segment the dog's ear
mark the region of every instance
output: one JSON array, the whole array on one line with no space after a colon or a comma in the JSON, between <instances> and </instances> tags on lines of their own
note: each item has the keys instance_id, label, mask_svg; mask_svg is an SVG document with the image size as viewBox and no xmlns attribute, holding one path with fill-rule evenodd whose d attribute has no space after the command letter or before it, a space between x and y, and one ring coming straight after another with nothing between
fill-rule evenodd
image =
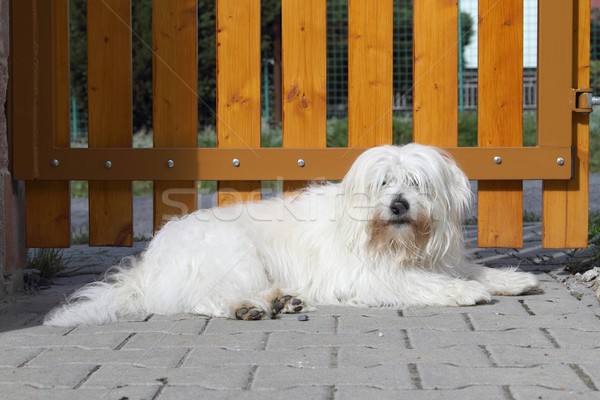
<instances>
[{"instance_id":1,"label":"dog's ear","mask_svg":"<svg viewBox=\"0 0 600 400\"><path fill-rule=\"evenodd\" d=\"M460 214L461 218L464 211L466 211L471 204L473 199L473 195L468 178L450 154L440 149L437 149L444 164L445 179L448 181L447 189L451 191L450 196L455 202L456 211Z\"/></svg>"}]
</instances>

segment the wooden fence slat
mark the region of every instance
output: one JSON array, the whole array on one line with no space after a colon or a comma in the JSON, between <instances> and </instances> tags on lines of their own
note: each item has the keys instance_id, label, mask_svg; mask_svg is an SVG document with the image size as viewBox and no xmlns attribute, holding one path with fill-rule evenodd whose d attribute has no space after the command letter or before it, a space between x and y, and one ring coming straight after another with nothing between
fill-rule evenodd
<instances>
[{"instance_id":1,"label":"wooden fence slat","mask_svg":"<svg viewBox=\"0 0 600 400\"><path fill-rule=\"evenodd\" d=\"M543 181L543 189L542 243L544 248L584 248L588 246L589 191L589 115L574 113L572 123L572 145L574 149L573 160L573 178L568 181ZM590 81L590 2L586 0L575 0L575 34L577 38L578 48L573 49L573 63L577 68L573 69L572 82L579 88L589 87ZM547 1L540 3L540 13L545 11L542 7L564 6L564 4L553 4ZM555 29L555 26L548 26L548 29ZM540 78L540 85L544 83Z\"/></svg>"},{"instance_id":2,"label":"wooden fence slat","mask_svg":"<svg viewBox=\"0 0 600 400\"><path fill-rule=\"evenodd\" d=\"M393 77L392 73L393 53L393 0L349 0L348 7L348 145L355 147L369 147L392 142L392 123Z\"/></svg>"},{"instance_id":3,"label":"wooden fence slat","mask_svg":"<svg viewBox=\"0 0 600 400\"><path fill-rule=\"evenodd\" d=\"M522 146L522 122L523 32L523 0L480 0L479 5L479 59L478 64L479 74L478 131L479 147L501 146ZM522 247L522 224L523 212L522 181L478 181L478 246L483 247Z\"/></svg>"},{"instance_id":4,"label":"wooden fence slat","mask_svg":"<svg viewBox=\"0 0 600 400\"><path fill-rule=\"evenodd\" d=\"M57 248L70 246L70 181L26 181L26 247L52 247ZM55 0L52 9L54 26L52 39L54 54L53 64L54 128L54 139L57 146L70 147L69 112L69 47L68 0Z\"/></svg>"},{"instance_id":5,"label":"wooden fence slat","mask_svg":"<svg viewBox=\"0 0 600 400\"><path fill-rule=\"evenodd\" d=\"M260 0L217 0L217 146L225 148L260 148L261 110L260 85ZM235 202L260 199L261 181L237 182L233 181L219 181L218 204L223 205ZM240 158L240 164L245 161Z\"/></svg>"},{"instance_id":6,"label":"wooden fence slat","mask_svg":"<svg viewBox=\"0 0 600 400\"><path fill-rule=\"evenodd\" d=\"M154 147L197 147L197 119L198 115L197 98L197 0L153 0L153 117ZM155 232L171 216L179 216L197 209L196 181L154 181L154 208L153 219Z\"/></svg>"},{"instance_id":7,"label":"wooden fence slat","mask_svg":"<svg viewBox=\"0 0 600 400\"><path fill-rule=\"evenodd\" d=\"M283 119L282 123L283 133L283 147L300 148L318 148L327 146L326 135L326 14L326 2L321 0L287 0L282 2L282 65L283 87ZM285 192L298 190L306 185L306 181L284 181L284 188Z\"/></svg>"},{"instance_id":8,"label":"wooden fence slat","mask_svg":"<svg viewBox=\"0 0 600 400\"><path fill-rule=\"evenodd\" d=\"M458 51L457 47L458 39L458 4L456 0L443 0L439 1L415 1L413 13L414 39L414 60L413 135L413 140L420 143L445 147L457 146L458 140Z\"/></svg>"},{"instance_id":9,"label":"wooden fence slat","mask_svg":"<svg viewBox=\"0 0 600 400\"><path fill-rule=\"evenodd\" d=\"M88 121L89 147L132 147L132 116L131 35L131 0L87 0L88 57ZM132 246L132 195L131 182L105 181L89 181L90 235L90 246L111 245Z\"/></svg>"}]
</instances>

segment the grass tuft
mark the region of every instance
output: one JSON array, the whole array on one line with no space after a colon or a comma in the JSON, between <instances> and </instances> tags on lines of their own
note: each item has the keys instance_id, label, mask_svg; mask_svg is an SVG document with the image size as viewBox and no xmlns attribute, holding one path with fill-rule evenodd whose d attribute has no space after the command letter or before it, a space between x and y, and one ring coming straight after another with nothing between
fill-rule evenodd
<instances>
[{"instance_id":1,"label":"grass tuft","mask_svg":"<svg viewBox=\"0 0 600 400\"><path fill-rule=\"evenodd\" d=\"M58 274L64 269L65 263L63 259L63 250L54 248L39 248L33 250L28 257L28 268L36 269L40 271L40 277L45 278L50 278Z\"/></svg>"}]
</instances>

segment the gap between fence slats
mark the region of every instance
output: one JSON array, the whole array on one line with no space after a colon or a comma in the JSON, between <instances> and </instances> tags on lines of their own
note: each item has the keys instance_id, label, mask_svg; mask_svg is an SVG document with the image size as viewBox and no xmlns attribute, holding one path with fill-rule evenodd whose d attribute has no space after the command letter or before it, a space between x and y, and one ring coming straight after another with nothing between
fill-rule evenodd
<instances>
[{"instance_id":1,"label":"gap between fence slats","mask_svg":"<svg viewBox=\"0 0 600 400\"><path fill-rule=\"evenodd\" d=\"M197 94L197 78L198 74L197 61L197 0L153 0L153 114L154 146L163 148L174 147L184 148L189 147L194 149L197 145L198 117ZM155 231L159 229L165 221L174 216L180 216L197 209L196 181L154 181L153 196L154 201L153 224ZM172 160L174 169L180 167L176 160ZM168 169L167 160L163 160L163 166Z\"/></svg>"},{"instance_id":2,"label":"gap between fence slats","mask_svg":"<svg viewBox=\"0 0 600 400\"><path fill-rule=\"evenodd\" d=\"M478 26L479 42L478 80L479 88L478 119L478 141L480 147L503 146L522 146L523 118L522 84L523 80L523 0L480 0L479 5L479 22ZM478 181L478 246L483 247L522 247L522 227L523 209L522 181Z\"/></svg>"},{"instance_id":3,"label":"gap between fence slats","mask_svg":"<svg viewBox=\"0 0 600 400\"><path fill-rule=\"evenodd\" d=\"M456 147L458 142L458 38L458 6L456 0L444 0L440 1L414 1L414 75L413 126L413 140L420 143L445 147Z\"/></svg>"},{"instance_id":4,"label":"gap between fence slats","mask_svg":"<svg viewBox=\"0 0 600 400\"><path fill-rule=\"evenodd\" d=\"M392 94L393 32L393 0L349 0L348 6L348 147L371 147L392 142L392 114L393 98Z\"/></svg>"},{"instance_id":5,"label":"gap between fence slats","mask_svg":"<svg viewBox=\"0 0 600 400\"><path fill-rule=\"evenodd\" d=\"M326 8L326 2L319 0L287 0L282 3L282 65L283 87L283 119L282 123L283 133L283 147L300 148L319 148L326 147ZM291 192L306 186L307 181L284 181L284 191Z\"/></svg>"},{"instance_id":6,"label":"gap between fence slats","mask_svg":"<svg viewBox=\"0 0 600 400\"><path fill-rule=\"evenodd\" d=\"M70 181L27 181L26 186L26 247L52 247L57 248L70 246ZM55 0L52 5L52 12L55 28L52 32L53 66L51 72L54 118L54 138L56 146L69 147L70 143L69 116L69 43L68 0Z\"/></svg>"},{"instance_id":7,"label":"gap between fence slats","mask_svg":"<svg viewBox=\"0 0 600 400\"><path fill-rule=\"evenodd\" d=\"M260 148L261 110L260 85L260 0L217 0L217 146L225 148ZM260 199L261 181L221 181L218 185L218 204L223 205L243 201ZM244 159L239 159L240 163L244 163ZM232 163L231 168L235 168Z\"/></svg>"},{"instance_id":8,"label":"gap between fence slats","mask_svg":"<svg viewBox=\"0 0 600 400\"><path fill-rule=\"evenodd\" d=\"M573 178L568 181L543 181L543 192L542 243L544 248L582 248L588 246L589 191L589 115L574 113L571 127L573 152ZM572 64L578 67L573 68L571 82L576 88L588 88L590 83L590 2L586 0L574 0L575 6L575 39L578 46L571 50L573 54ZM559 12L562 19L573 10L571 1L557 0L544 0L540 5L540 17L547 11ZM540 26L540 40L546 40L552 33L547 31L557 29L556 23L546 26ZM546 54L549 59L544 62L557 63L552 54L542 53L540 59L545 60ZM541 107L539 116L540 124L546 113L552 111ZM548 46L546 50L550 52L556 51L556 43ZM539 84L544 84L542 76ZM561 11L557 11L561 7L566 7ZM540 52L544 51L540 44Z\"/></svg>"},{"instance_id":9,"label":"gap between fence slats","mask_svg":"<svg viewBox=\"0 0 600 400\"><path fill-rule=\"evenodd\" d=\"M131 0L87 1L88 53L88 123L89 147L132 147L132 117L131 26ZM111 245L132 246L132 182L105 181L89 181L89 228L90 246Z\"/></svg>"}]
</instances>

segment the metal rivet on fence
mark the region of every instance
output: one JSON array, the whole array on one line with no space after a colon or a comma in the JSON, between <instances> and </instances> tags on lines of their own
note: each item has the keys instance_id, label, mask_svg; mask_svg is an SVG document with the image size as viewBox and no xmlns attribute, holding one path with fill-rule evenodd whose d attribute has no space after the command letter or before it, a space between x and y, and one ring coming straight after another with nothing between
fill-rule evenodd
<instances>
[{"instance_id":1,"label":"metal rivet on fence","mask_svg":"<svg viewBox=\"0 0 600 400\"><path fill-rule=\"evenodd\" d=\"M305 161L302 159L298 159L297 164L300 167L304 167L305 165Z\"/></svg>"},{"instance_id":2,"label":"metal rivet on fence","mask_svg":"<svg viewBox=\"0 0 600 400\"><path fill-rule=\"evenodd\" d=\"M112 166L112 162L110 160L106 160L108 161L105 161L104 166L105 168L110 169Z\"/></svg>"},{"instance_id":3,"label":"metal rivet on fence","mask_svg":"<svg viewBox=\"0 0 600 400\"><path fill-rule=\"evenodd\" d=\"M565 160L561 157L558 157L556 161L559 166L563 166L565 164Z\"/></svg>"},{"instance_id":4,"label":"metal rivet on fence","mask_svg":"<svg viewBox=\"0 0 600 400\"><path fill-rule=\"evenodd\" d=\"M496 164L501 164L502 162L502 158L500 156L496 156L493 158L493 162Z\"/></svg>"},{"instance_id":5,"label":"metal rivet on fence","mask_svg":"<svg viewBox=\"0 0 600 400\"><path fill-rule=\"evenodd\" d=\"M51 162L51 166L54 167L58 167L59 165L59 160L55 159L54 158Z\"/></svg>"},{"instance_id":6,"label":"metal rivet on fence","mask_svg":"<svg viewBox=\"0 0 600 400\"><path fill-rule=\"evenodd\" d=\"M236 158L237 159L233 159L232 163L234 167L239 167L240 165L240 160Z\"/></svg>"},{"instance_id":7,"label":"metal rivet on fence","mask_svg":"<svg viewBox=\"0 0 600 400\"><path fill-rule=\"evenodd\" d=\"M170 168L174 167L174 161L170 159L167 162L167 167Z\"/></svg>"}]
</instances>

